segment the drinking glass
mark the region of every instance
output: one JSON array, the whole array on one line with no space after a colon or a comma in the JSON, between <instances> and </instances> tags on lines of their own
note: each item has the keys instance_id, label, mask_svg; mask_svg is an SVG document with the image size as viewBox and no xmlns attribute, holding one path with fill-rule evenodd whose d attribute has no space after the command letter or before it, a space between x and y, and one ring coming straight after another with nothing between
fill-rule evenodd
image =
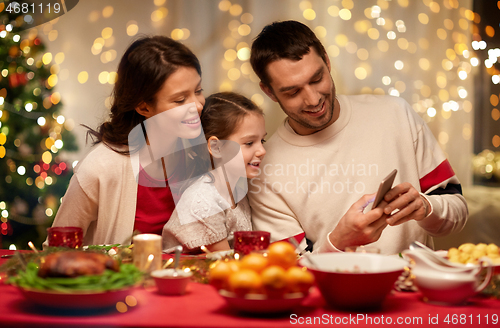
<instances>
[{"instance_id":1,"label":"drinking glass","mask_svg":"<svg viewBox=\"0 0 500 328\"><path fill-rule=\"evenodd\" d=\"M270 233L265 231L235 231L234 234L234 252L242 255L246 255L253 251L257 251L266 249L269 245L270 241Z\"/></svg>"},{"instance_id":2,"label":"drinking glass","mask_svg":"<svg viewBox=\"0 0 500 328\"><path fill-rule=\"evenodd\" d=\"M48 242L49 246L53 247L82 248L83 240L83 230L79 227L75 227L67 226L65 227L52 227L47 229L48 235Z\"/></svg>"}]
</instances>

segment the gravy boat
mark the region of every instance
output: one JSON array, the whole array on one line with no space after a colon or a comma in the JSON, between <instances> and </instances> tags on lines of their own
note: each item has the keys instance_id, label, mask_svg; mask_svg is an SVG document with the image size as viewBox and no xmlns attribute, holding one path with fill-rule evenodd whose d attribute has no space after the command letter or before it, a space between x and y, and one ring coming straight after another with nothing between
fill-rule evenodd
<instances>
[{"instance_id":1,"label":"gravy boat","mask_svg":"<svg viewBox=\"0 0 500 328\"><path fill-rule=\"evenodd\" d=\"M449 261L443 257L436 254L432 249L421 243L417 241L415 241L410 244L409 249L412 250L416 249L423 250L425 254L429 259L438 264L450 268L454 268L458 270L451 270L454 271L469 271L471 267L476 267L474 266L465 266L462 264L454 263Z\"/></svg>"},{"instance_id":2,"label":"gravy boat","mask_svg":"<svg viewBox=\"0 0 500 328\"><path fill-rule=\"evenodd\" d=\"M479 259L479 266L467 267L450 267L440 264L430 257L426 250L417 249L403 251L403 255L413 261L412 268L412 273L415 277L415 284L422 293L426 300L433 303L447 305L456 305L464 303L470 297L482 291L489 283L491 279L493 270L490 260L486 257ZM481 272L486 269L486 274L484 278Z\"/></svg>"}]
</instances>

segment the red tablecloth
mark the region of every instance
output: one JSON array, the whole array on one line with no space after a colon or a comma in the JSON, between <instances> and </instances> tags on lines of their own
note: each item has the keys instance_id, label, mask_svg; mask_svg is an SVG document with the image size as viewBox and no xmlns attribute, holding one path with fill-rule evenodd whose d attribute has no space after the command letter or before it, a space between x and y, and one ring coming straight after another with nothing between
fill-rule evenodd
<instances>
[{"instance_id":1,"label":"red tablecloth","mask_svg":"<svg viewBox=\"0 0 500 328\"><path fill-rule=\"evenodd\" d=\"M15 287L0 284L0 327L174 327L257 327L334 326L378 327L385 326L424 327L500 327L500 301L481 297L472 298L467 305L451 307L433 305L422 302L420 294L395 292L388 296L381 310L366 313L344 312L326 307L319 291L315 289L304 301L302 306L288 313L274 316L253 316L240 314L229 309L225 301L211 286L191 282L188 294L181 296L160 296L154 287L149 289L136 289L133 293L139 304L130 308L123 314L113 308L105 311L83 312L78 313L58 310L48 310L29 303ZM5 254L5 251L0 250L0 254Z\"/></svg>"}]
</instances>

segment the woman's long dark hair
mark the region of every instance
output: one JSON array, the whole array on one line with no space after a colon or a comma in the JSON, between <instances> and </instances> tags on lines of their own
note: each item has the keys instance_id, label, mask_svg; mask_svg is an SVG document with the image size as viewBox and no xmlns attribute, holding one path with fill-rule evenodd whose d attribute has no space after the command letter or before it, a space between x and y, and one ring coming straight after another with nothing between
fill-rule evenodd
<instances>
[{"instance_id":1,"label":"woman's long dark hair","mask_svg":"<svg viewBox=\"0 0 500 328\"><path fill-rule=\"evenodd\" d=\"M112 149L120 153L129 154L129 150L118 150L113 147L128 146L128 139L130 131L136 126L145 120L145 117L136 112L136 107L143 103L153 106L156 104L156 95L170 75L174 73L179 67L193 67L201 77L201 68L197 57L184 45L165 36L153 36L151 37L143 37L133 42L125 52L118 66L117 78L112 95L112 104L109 120L103 123L95 130L89 129L86 135L91 137L94 145L102 142Z\"/></svg>"}]
</instances>

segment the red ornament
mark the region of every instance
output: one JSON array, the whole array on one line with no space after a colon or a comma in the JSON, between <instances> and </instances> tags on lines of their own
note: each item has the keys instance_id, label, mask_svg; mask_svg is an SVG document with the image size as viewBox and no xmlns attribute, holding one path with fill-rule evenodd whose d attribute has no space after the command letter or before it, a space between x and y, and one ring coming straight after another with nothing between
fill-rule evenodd
<instances>
[{"instance_id":1,"label":"red ornament","mask_svg":"<svg viewBox=\"0 0 500 328\"><path fill-rule=\"evenodd\" d=\"M26 73L15 73L9 75L9 84L11 88L15 88L19 86L23 86L26 85L27 82Z\"/></svg>"},{"instance_id":2,"label":"red ornament","mask_svg":"<svg viewBox=\"0 0 500 328\"><path fill-rule=\"evenodd\" d=\"M0 226L0 233L5 236L6 235L12 235L13 230L11 225L10 222L6 221L8 222L3 222Z\"/></svg>"}]
</instances>

